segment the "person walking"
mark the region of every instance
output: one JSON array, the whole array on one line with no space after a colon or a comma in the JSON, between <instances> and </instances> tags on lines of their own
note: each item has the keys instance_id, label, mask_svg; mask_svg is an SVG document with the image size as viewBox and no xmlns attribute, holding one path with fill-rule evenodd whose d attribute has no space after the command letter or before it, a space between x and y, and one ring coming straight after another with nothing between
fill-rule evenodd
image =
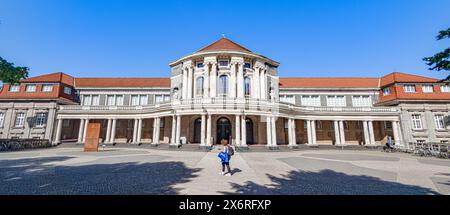
<instances>
[{"instance_id":1,"label":"person walking","mask_svg":"<svg viewBox=\"0 0 450 215\"><path fill-rule=\"evenodd\" d=\"M230 163L231 158L234 154L234 150L229 144L228 140L222 138L221 143L223 147L221 151L218 155L218 156L220 159L222 166L222 170L221 175L230 176L231 176L231 172ZM227 172L225 172L225 167L227 170Z\"/></svg>"}]
</instances>

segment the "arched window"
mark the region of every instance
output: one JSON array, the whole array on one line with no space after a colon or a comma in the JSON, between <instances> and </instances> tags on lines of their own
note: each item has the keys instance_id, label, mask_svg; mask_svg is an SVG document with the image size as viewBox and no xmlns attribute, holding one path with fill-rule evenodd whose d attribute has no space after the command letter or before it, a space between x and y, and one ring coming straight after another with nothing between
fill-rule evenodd
<instances>
[{"instance_id":1,"label":"arched window","mask_svg":"<svg viewBox=\"0 0 450 215\"><path fill-rule=\"evenodd\" d=\"M196 82L196 95L199 96L203 96L204 92L204 79L203 77L199 77Z\"/></svg>"},{"instance_id":2,"label":"arched window","mask_svg":"<svg viewBox=\"0 0 450 215\"><path fill-rule=\"evenodd\" d=\"M221 75L219 78L219 95L221 95L226 96L228 93L228 83L229 85L228 76L226 75Z\"/></svg>"},{"instance_id":3,"label":"arched window","mask_svg":"<svg viewBox=\"0 0 450 215\"><path fill-rule=\"evenodd\" d=\"M251 81L249 77L245 77L244 80L244 90L245 96L250 96L251 92Z\"/></svg>"}]
</instances>

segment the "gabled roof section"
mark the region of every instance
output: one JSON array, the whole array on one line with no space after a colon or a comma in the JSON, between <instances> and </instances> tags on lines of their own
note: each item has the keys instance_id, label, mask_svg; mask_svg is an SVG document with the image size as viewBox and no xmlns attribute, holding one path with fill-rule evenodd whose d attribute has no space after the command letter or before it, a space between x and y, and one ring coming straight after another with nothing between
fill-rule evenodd
<instances>
[{"instance_id":1,"label":"gabled roof section","mask_svg":"<svg viewBox=\"0 0 450 215\"><path fill-rule=\"evenodd\" d=\"M75 86L77 87L86 88L90 87L97 88L127 88L125 87L134 88L147 88L151 87L170 88L171 84L170 78L75 78Z\"/></svg>"},{"instance_id":2,"label":"gabled roof section","mask_svg":"<svg viewBox=\"0 0 450 215\"><path fill-rule=\"evenodd\" d=\"M430 78L426 77L409 74L397 72L393 72L393 73L387 75L381 78L381 87L395 83L434 83L439 81L439 79Z\"/></svg>"},{"instance_id":3,"label":"gabled roof section","mask_svg":"<svg viewBox=\"0 0 450 215\"><path fill-rule=\"evenodd\" d=\"M197 52L216 51L220 51L225 50L230 51L234 51L253 52L248 49L226 38L222 38L217 41L203 48L198 51Z\"/></svg>"},{"instance_id":4,"label":"gabled roof section","mask_svg":"<svg viewBox=\"0 0 450 215\"><path fill-rule=\"evenodd\" d=\"M20 79L20 83L62 83L71 86L75 85L74 84L74 78L71 76L64 73L58 72L60 73L53 73L45 75L37 76L21 80Z\"/></svg>"},{"instance_id":5,"label":"gabled roof section","mask_svg":"<svg viewBox=\"0 0 450 215\"><path fill-rule=\"evenodd\" d=\"M280 88L378 88L379 78L330 78L280 78Z\"/></svg>"}]
</instances>

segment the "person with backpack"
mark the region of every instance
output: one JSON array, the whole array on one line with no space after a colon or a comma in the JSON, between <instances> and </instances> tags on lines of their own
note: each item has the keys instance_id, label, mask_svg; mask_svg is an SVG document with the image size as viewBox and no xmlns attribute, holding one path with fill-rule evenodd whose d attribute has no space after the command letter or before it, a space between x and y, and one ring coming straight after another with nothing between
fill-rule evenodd
<instances>
[{"instance_id":1,"label":"person with backpack","mask_svg":"<svg viewBox=\"0 0 450 215\"><path fill-rule=\"evenodd\" d=\"M230 176L231 176L230 160L231 158L234 154L234 149L229 145L228 140L222 138L221 143L223 147L223 148L219 154L218 155L218 156L220 159L222 166L222 170L221 175ZM225 172L225 169L226 167L228 172Z\"/></svg>"}]
</instances>

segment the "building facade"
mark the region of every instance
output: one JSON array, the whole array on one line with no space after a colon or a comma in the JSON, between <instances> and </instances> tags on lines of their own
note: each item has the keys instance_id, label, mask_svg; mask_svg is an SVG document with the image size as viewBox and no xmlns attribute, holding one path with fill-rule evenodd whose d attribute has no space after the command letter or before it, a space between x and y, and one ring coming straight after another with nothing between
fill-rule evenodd
<instances>
[{"instance_id":1,"label":"building facade","mask_svg":"<svg viewBox=\"0 0 450 215\"><path fill-rule=\"evenodd\" d=\"M403 146L408 142L449 142L450 132L447 120L450 110L450 85L435 79L395 72L380 78L285 78L278 76L278 62L253 52L227 39L223 38L198 51L170 63L170 78L76 78L60 73L51 74L22 80L20 84L12 86L5 84L0 95L0 121L2 138L41 138L50 139L56 144L66 141L85 143L88 123L101 123L100 139L103 143L149 144L156 145L165 144L176 147L186 144L198 144L203 147L209 147L225 139L240 147L263 145L273 149L282 146L296 147L300 145L315 146L324 145L347 146L351 145L378 146L386 143L390 137L398 145ZM50 84L54 86L51 93L47 92Z\"/></svg>"}]
</instances>

